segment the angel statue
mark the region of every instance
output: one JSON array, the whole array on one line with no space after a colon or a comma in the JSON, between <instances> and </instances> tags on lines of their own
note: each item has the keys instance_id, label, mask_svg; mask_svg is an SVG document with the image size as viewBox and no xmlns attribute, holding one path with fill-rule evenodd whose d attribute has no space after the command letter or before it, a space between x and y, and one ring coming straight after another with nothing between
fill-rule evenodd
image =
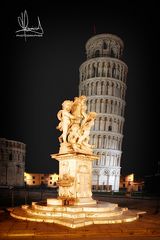
<instances>
[{"instance_id":1,"label":"angel statue","mask_svg":"<svg viewBox=\"0 0 160 240\"><path fill-rule=\"evenodd\" d=\"M70 113L72 105L73 105L73 101L67 100L65 100L62 105L62 110L59 111L57 115L58 119L61 121L57 127L55 127L61 131L63 131L62 135L59 137L59 141L62 142L62 141L65 142L67 141L67 136L69 127L71 123L71 120L74 119L73 115Z\"/></svg>"},{"instance_id":2,"label":"angel statue","mask_svg":"<svg viewBox=\"0 0 160 240\"><path fill-rule=\"evenodd\" d=\"M86 96L79 96L81 97L76 97L75 96L74 101L66 100L62 103L62 108L63 109L58 112L57 116L60 121L60 122L56 128L63 132L59 138L60 144L60 149L59 153L61 154L68 153L79 153L92 154L92 147L89 143L89 136L91 127L94 125L94 121L96 117L96 113L94 112L86 113L87 109L86 100L87 100Z\"/></svg>"}]
</instances>

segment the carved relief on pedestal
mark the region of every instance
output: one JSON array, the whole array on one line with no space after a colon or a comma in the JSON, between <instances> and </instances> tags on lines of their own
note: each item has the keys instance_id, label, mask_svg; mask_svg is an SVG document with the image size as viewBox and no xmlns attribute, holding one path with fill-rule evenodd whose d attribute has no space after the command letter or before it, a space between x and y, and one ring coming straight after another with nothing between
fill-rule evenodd
<instances>
[{"instance_id":1,"label":"carved relief on pedestal","mask_svg":"<svg viewBox=\"0 0 160 240\"><path fill-rule=\"evenodd\" d=\"M60 188L59 196L63 198L70 198L74 196L74 191L73 193L70 187L72 187L74 183L75 178L74 177L69 175L70 174L65 174L61 175L61 176L57 182L57 184Z\"/></svg>"},{"instance_id":2,"label":"carved relief on pedestal","mask_svg":"<svg viewBox=\"0 0 160 240\"><path fill-rule=\"evenodd\" d=\"M80 165L77 172L77 197L90 197L92 196L91 191L91 177L90 170L87 165Z\"/></svg>"},{"instance_id":3,"label":"carved relief on pedestal","mask_svg":"<svg viewBox=\"0 0 160 240\"><path fill-rule=\"evenodd\" d=\"M71 187L73 185L74 181L74 177L71 176L67 174L63 174L61 178L59 178L58 182L57 180L57 185L63 187Z\"/></svg>"}]
</instances>

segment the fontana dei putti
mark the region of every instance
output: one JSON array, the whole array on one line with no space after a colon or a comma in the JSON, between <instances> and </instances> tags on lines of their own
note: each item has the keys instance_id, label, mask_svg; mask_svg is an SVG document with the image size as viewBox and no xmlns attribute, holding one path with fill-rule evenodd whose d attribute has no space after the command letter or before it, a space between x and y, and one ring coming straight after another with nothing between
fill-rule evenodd
<instances>
[{"instance_id":1,"label":"fontana dei putti","mask_svg":"<svg viewBox=\"0 0 160 240\"><path fill-rule=\"evenodd\" d=\"M62 104L62 108L57 115L59 122L57 128L60 132L59 140L60 144L59 153L51 155L52 159L59 161L59 179L58 181L59 189L57 198L47 198L46 201L40 202L34 202L30 205L24 205L14 208L10 213L12 217L23 220L41 222L54 223L63 225L71 228L75 228L93 224L110 224L128 222L138 219L140 212L119 207L118 204L106 202L97 201L93 199L91 190L92 182L92 162L100 157L93 153L93 146L89 143L90 137L90 131L93 126L96 116L96 112L87 112L86 96L83 95L79 97L76 97L72 100L65 100Z\"/></svg>"}]
</instances>

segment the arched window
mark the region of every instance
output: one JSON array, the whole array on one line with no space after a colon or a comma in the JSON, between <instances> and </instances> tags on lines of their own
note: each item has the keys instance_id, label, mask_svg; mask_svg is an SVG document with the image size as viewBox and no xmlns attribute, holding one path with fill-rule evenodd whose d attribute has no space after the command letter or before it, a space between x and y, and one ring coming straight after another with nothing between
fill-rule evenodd
<instances>
[{"instance_id":1,"label":"arched window","mask_svg":"<svg viewBox=\"0 0 160 240\"><path fill-rule=\"evenodd\" d=\"M113 64L112 71L112 78L115 78L116 76L116 71L115 64Z\"/></svg>"},{"instance_id":2,"label":"arched window","mask_svg":"<svg viewBox=\"0 0 160 240\"><path fill-rule=\"evenodd\" d=\"M100 55L100 54L99 50L96 50L95 53L95 57L99 57Z\"/></svg>"},{"instance_id":3,"label":"arched window","mask_svg":"<svg viewBox=\"0 0 160 240\"><path fill-rule=\"evenodd\" d=\"M1 157L3 161L4 156L4 152L2 148L1 151Z\"/></svg>"},{"instance_id":4,"label":"arched window","mask_svg":"<svg viewBox=\"0 0 160 240\"><path fill-rule=\"evenodd\" d=\"M9 160L12 161L12 153L10 153L9 156Z\"/></svg>"},{"instance_id":5,"label":"arched window","mask_svg":"<svg viewBox=\"0 0 160 240\"><path fill-rule=\"evenodd\" d=\"M106 42L103 42L103 49L107 49L107 45Z\"/></svg>"},{"instance_id":6,"label":"arched window","mask_svg":"<svg viewBox=\"0 0 160 240\"><path fill-rule=\"evenodd\" d=\"M115 55L113 49L111 47L111 57L115 57Z\"/></svg>"},{"instance_id":7,"label":"arched window","mask_svg":"<svg viewBox=\"0 0 160 240\"><path fill-rule=\"evenodd\" d=\"M112 131L112 126L111 125L108 127L108 131Z\"/></svg>"}]
</instances>

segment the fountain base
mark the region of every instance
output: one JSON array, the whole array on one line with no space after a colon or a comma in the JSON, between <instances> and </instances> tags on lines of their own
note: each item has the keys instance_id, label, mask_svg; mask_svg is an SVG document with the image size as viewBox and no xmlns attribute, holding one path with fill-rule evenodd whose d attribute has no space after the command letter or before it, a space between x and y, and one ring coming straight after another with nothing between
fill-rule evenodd
<instances>
[{"instance_id":1,"label":"fountain base","mask_svg":"<svg viewBox=\"0 0 160 240\"><path fill-rule=\"evenodd\" d=\"M98 204L88 205L74 205L66 206L50 204L47 204L47 202L33 202L31 206L27 205L23 205L20 207L14 208L12 212L10 213L12 217L22 220L41 222L54 223L63 225L72 228L82 227L87 225L96 224L111 224L129 222L136 220L139 216L139 214L143 214L140 212L126 209L128 208L122 208L118 207L118 204L111 203L105 202L99 202Z\"/></svg>"}]
</instances>

